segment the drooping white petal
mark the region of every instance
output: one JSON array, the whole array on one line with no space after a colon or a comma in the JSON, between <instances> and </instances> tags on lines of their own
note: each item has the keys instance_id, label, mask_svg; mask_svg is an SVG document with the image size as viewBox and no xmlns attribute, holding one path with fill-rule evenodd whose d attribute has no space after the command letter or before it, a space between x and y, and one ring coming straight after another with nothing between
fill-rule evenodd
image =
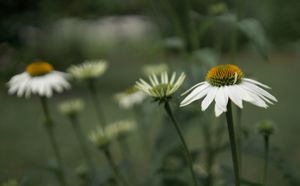
<instances>
[{"instance_id":1,"label":"drooping white petal","mask_svg":"<svg viewBox=\"0 0 300 186\"><path fill-rule=\"evenodd\" d=\"M202 85L201 85L194 89L180 104L181 107L185 106L199 99L200 99L207 94L207 93L209 89L207 88L211 86L208 84L204 84Z\"/></svg>"},{"instance_id":2,"label":"drooping white petal","mask_svg":"<svg viewBox=\"0 0 300 186\"><path fill-rule=\"evenodd\" d=\"M228 96L224 90L223 91L224 87L219 87L215 97L215 101L216 103L224 112L227 111Z\"/></svg>"},{"instance_id":3,"label":"drooping white petal","mask_svg":"<svg viewBox=\"0 0 300 186\"><path fill-rule=\"evenodd\" d=\"M237 85L233 85L231 86L225 86L224 88L232 102L236 104L238 107L243 108L242 100L241 96L242 94L239 89L236 88Z\"/></svg>"},{"instance_id":4,"label":"drooping white petal","mask_svg":"<svg viewBox=\"0 0 300 186\"><path fill-rule=\"evenodd\" d=\"M211 87L208 89L210 89L207 94L206 96L203 100L201 104L201 110L204 111L206 110L213 101L215 98L216 94L218 90L218 88L216 87Z\"/></svg>"},{"instance_id":5,"label":"drooping white petal","mask_svg":"<svg viewBox=\"0 0 300 186\"><path fill-rule=\"evenodd\" d=\"M215 116L218 117L224 112L226 111L223 111L223 110L216 102L215 107Z\"/></svg>"},{"instance_id":6,"label":"drooping white petal","mask_svg":"<svg viewBox=\"0 0 300 186\"><path fill-rule=\"evenodd\" d=\"M16 93L18 97L25 96L27 99L32 94L37 94L40 96L45 96L50 97L53 95L54 91L58 92L62 92L64 88L65 89L71 88L70 87L70 85L65 78L65 73L58 72L56 71L51 72L51 73L41 76L34 77L30 76L27 72L14 76L8 83L9 89L9 93L12 94Z\"/></svg>"},{"instance_id":7,"label":"drooping white petal","mask_svg":"<svg viewBox=\"0 0 300 186\"><path fill-rule=\"evenodd\" d=\"M247 82L242 82L241 85L243 85L250 90L252 90L257 93L265 97L266 97L271 100L277 102L277 99L272 95L266 91L255 84Z\"/></svg>"},{"instance_id":8,"label":"drooping white petal","mask_svg":"<svg viewBox=\"0 0 300 186\"><path fill-rule=\"evenodd\" d=\"M241 86L240 85L241 89L242 89L246 91L248 95L253 99L249 101L251 103L259 107L267 108L268 106L263 99L256 94L251 91L248 90Z\"/></svg>"},{"instance_id":9,"label":"drooping white petal","mask_svg":"<svg viewBox=\"0 0 300 186\"><path fill-rule=\"evenodd\" d=\"M265 88L270 89L272 88L270 87L269 86L255 80L247 78L242 78L243 81L249 82L255 84L256 84Z\"/></svg>"},{"instance_id":10,"label":"drooping white petal","mask_svg":"<svg viewBox=\"0 0 300 186\"><path fill-rule=\"evenodd\" d=\"M193 86L189 89L180 95L183 96L190 92L197 87L202 85L205 84L209 84L205 81L203 82L201 82Z\"/></svg>"}]
</instances>

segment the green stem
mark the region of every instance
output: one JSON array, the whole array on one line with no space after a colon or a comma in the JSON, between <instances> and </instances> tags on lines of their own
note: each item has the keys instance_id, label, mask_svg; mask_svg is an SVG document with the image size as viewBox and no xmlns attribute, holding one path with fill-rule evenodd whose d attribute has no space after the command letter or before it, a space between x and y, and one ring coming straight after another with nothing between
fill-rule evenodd
<instances>
[{"instance_id":1,"label":"green stem","mask_svg":"<svg viewBox=\"0 0 300 186\"><path fill-rule=\"evenodd\" d=\"M78 119L76 115L71 115L70 118L71 123L78 141L84 157L86 161L86 162L90 169L93 174L95 174L96 169L93 162L91 154L88 148L88 146L85 139L84 135L79 123Z\"/></svg>"},{"instance_id":2,"label":"green stem","mask_svg":"<svg viewBox=\"0 0 300 186\"><path fill-rule=\"evenodd\" d=\"M175 119L175 118L171 109L168 101L166 101L164 107L165 105L165 110L168 115L172 121L172 122L174 125L182 143L183 149L184 154L187 162L189 166L192 176L194 184L194 186L198 186L197 181L196 175L193 169L192 161L189 150L188 149L187 145L184 138L180 127Z\"/></svg>"},{"instance_id":3,"label":"green stem","mask_svg":"<svg viewBox=\"0 0 300 186\"><path fill-rule=\"evenodd\" d=\"M226 116L228 128L229 135L231 147L232 157L233 165L235 176L235 184L236 186L240 186L239 171L239 164L237 151L237 147L235 139L234 127L232 113L231 102L230 99L227 105L227 109Z\"/></svg>"},{"instance_id":4,"label":"green stem","mask_svg":"<svg viewBox=\"0 0 300 186\"><path fill-rule=\"evenodd\" d=\"M106 120L103 114L102 109L100 103L100 98L99 98L97 90L95 86L95 80L91 79L90 81L89 79L88 86L91 95L93 106L94 104L94 107L97 117L99 123L102 128L106 125Z\"/></svg>"},{"instance_id":5,"label":"green stem","mask_svg":"<svg viewBox=\"0 0 300 186\"><path fill-rule=\"evenodd\" d=\"M56 160L58 165L58 169L57 174L56 174L61 186L65 186L67 185L65 179L63 171L63 166L61 154L60 155L58 144L55 138L53 129L54 125L52 120L50 114L46 97L41 97L42 108L44 113L45 119L45 125L46 131L48 135L51 145L53 149Z\"/></svg>"},{"instance_id":6,"label":"green stem","mask_svg":"<svg viewBox=\"0 0 300 186\"><path fill-rule=\"evenodd\" d=\"M115 162L108 147L104 149L103 148L103 152L109 164L110 165L113 172L117 181L118 181L120 185L126 186L130 186L129 185L125 179L122 175L118 168L118 167Z\"/></svg>"},{"instance_id":7,"label":"green stem","mask_svg":"<svg viewBox=\"0 0 300 186\"><path fill-rule=\"evenodd\" d=\"M269 157L268 159L269 153L269 137L268 135L264 135L264 146L265 150L264 155L264 170L263 185L266 186L267 186L268 169L268 161Z\"/></svg>"}]
</instances>

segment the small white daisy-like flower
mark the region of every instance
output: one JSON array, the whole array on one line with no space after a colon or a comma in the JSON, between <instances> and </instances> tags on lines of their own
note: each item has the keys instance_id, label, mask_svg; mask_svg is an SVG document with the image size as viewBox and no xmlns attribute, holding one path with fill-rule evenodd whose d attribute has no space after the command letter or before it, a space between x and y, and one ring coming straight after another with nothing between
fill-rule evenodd
<instances>
[{"instance_id":1,"label":"small white daisy-like flower","mask_svg":"<svg viewBox=\"0 0 300 186\"><path fill-rule=\"evenodd\" d=\"M223 65L219 65L211 69L208 73L206 77L206 81L197 84L185 92L183 95L190 93L180 104L182 107L188 105L193 102L202 98L205 97L201 105L202 111L205 111L211 103L215 100L215 114L218 118L223 112L227 112L227 105L229 99L239 107L243 109L243 101L249 102L259 107L267 108L269 106L266 104L273 104L273 102L277 102L277 99L272 95L262 88L270 89L270 87L252 79L244 78L244 75L240 68L234 65L228 64Z\"/></svg>"},{"instance_id":2,"label":"small white daisy-like flower","mask_svg":"<svg viewBox=\"0 0 300 186\"><path fill-rule=\"evenodd\" d=\"M126 109L131 108L135 105L137 105L143 102L143 101L146 97L145 93L144 93L135 87L131 87L129 88L123 92L119 93L115 95L115 99L121 108Z\"/></svg>"},{"instance_id":3,"label":"small white daisy-like flower","mask_svg":"<svg viewBox=\"0 0 300 186\"><path fill-rule=\"evenodd\" d=\"M99 127L92 131L91 132L89 136L90 141L95 144L98 148L106 148L110 143L116 136L116 132L108 128L107 127L103 129L104 128Z\"/></svg>"},{"instance_id":4,"label":"small white daisy-like flower","mask_svg":"<svg viewBox=\"0 0 300 186\"><path fill-rule=\"evenodd\" d=\"M72 77L79 80L94 79L101 76L106 70L107 68L107 62L103 60L94 60L92 61L86 61L78 65L73 65L67 69L68 73L71 74Z\"/></svg>"},{"instance_id":5,"label":"small white daisy-like flower","mask_svg":"<svg viewBox=\"0 0 300 186\"><path fill-rule=\"evenodd\" d=\"M106 127L105 130L108 132L106 133L114 134L114 136L123 137L125 136L136 128L136 123L134 121L128 120L122 120L124 121L119 121L111 124Z\"/></svg>"},{"instance_id":6,"label":"small white daisy-like flower","mask_svg":"<svg viewBox=\"0 0 300 186\"><path fill-rule=\"evenodd\" d=\"M52 65L46 62L41 61L39 62L35 62L28 65L25 72L16 75L11 78L8 83L9 90L9 94L14 94L16 93L18 97L24 96L28 98L33 94L38 95L42 97L51 97L54 92L60 92L71 87L67 80L67 74L59 71L55 71Z\"/></svg>"},{"instance_id":7,"label":"small white daisy-like flower","mask_svg":"<svg viewBox=\"0 0 300 186\"><path fill-rule=\"evenodd\" d=\"M154 98L159 100L163 99L167 99L169 98L177 91L184 81L186 77L184 73L181 73L181 74L176 81L176 75L175 71L169 79L167 72L162 72L161 75L160 82L157 76L153 74L154 75L149 76L149 78L150 84L145 81L142 79L136 82L136 87L148 95Z\"/></svg>"},{"instance_id":8,"label":"small white daisy-like flower","mask_svg":"<svg viewBox=\"0 0 300 186\"><path fill-rule=\"evenodd\" d=\"M147 65L143 66L142 70L145 75L148 76L155 74L156 75L163 73L161 72L166 72L170 69L169 68L166 64L163 63L159 64Z\"/></svg>"},{"instance_id":9,"label":"small white daisy-like flower","mask_svg":"<svg viewBox=\"0 0 300 186\"><path fill-rule=\"evenodd\" d=\"M71 115L76 114L83 110L84 108L84 104L83 100L79 99L71 99L73 100L68 100L63 102L58 105L58 109L62 114L67 115Z\"/></svg>"}]
</instances>

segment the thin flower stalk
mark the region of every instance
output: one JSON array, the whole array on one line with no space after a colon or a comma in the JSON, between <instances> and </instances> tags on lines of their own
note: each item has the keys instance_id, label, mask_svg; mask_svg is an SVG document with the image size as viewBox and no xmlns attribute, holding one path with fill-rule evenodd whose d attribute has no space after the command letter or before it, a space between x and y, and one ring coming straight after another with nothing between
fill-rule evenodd
<instances>
[{"instance_id":1,"label":"thin flower stalk","mask_svg":"<svg viewBox=\"0 0 300 186\"><path fill-rule=\"evenodd\" d=\"M65 186L67 185L66 182L63 169L63 163L62 159L57 142L54 135L54 124L49 111L47 99L46 97L41 97L41 101L42 107L44 113L45 119L45 125L46 131L48 135L51 145L53 149L56 160L58 165L58 169L57 174L56 174L61 186Z\"/></svg>"},{"instance_id":2,"label":"thin flower stalk","mask_svg":"<svg viewBox=\"0 0 300 186\"><path fill-rule=\"evenodd\" d=\"M263 181L263 185L266 186L267 186L268 178L268 170L269 158L269 154L270 136L274 133L274 129L273 122L271 121L265 121L261 123L257 126L259 132L262 136L264 141L264 164Z\"/></svg>"},{"instance_id":3,"label":"thin flower stalk","mask_svg":"<svg viewBox=\"0 0 300 186\"><path fill-rule=\"evenodd\" d=\"M95 80L91 79L88 82L88 89L90 93L92 101L97 117L99 123L101 127L107 126L106 125L106 120L104 115L103 112L100 102L100 97L99 97L97 89L95 85Z\"/></svg>"},{"instance_id":4,"label":"thin flower stalk","mask_svg":"<svg viewBox=\"0 0 300 186\"><path fill-rule=\"evenodd\" d=\"M88 166L92 174L94 175L96 171L92 157L84 136L83 132L77 117L76 115L70 115L69 118L78 141L82 152Z\"/></svg>"},{"instance_id":5,"label":"thin flower stalk","mask_svg":"<svg viewBox=\"0 0 300 186\"><path fill-rule=\"evenodd\" d=\"M175 118L171 109L168 101L166 101L164 105L165 110L168 115L170 118L177 132L182 144L183 150L184 155L189 167L192 177L194 186L197 186L197 178L193 168L193 165L189 150L188 149L187 144L185 140L181 129Z\"/></svg>"},{"instance_id":6,"label":"thin flower stalk","mask_svg":"<svg viewBox=\"0 0 300 186\"><path fill-rule=\"evenodd\" d=\"M233 120L231 104L231 101L229 101L227 107L226 118L228 127L228 131L230 140L231 149L233 165L235 178L235 184L236 186L240 186L240 182L239 161L238 157L236 141L235 136L235 134Z\"/></svg>"},{"instance_id":7,"label":"thin flower stalk","mask_svg":"<svg viewBox=\"0 0 300 186\"><path fill-rule=\"evenodd\" d=\"M264 186L267 186L268 176L268 172L269 156L269 135L264 135L264 168L263 183Z\"/></svg>"},{"instance_id":8,"label":"thin flower stalk","mask_svg":"<svg viewBox=\"0 0 300 186\"><path fill-rule=\"evenodd\" d=\"M109 149L108 148L104 148L106 149L103 149L103 152L113 172L116 179L120 186L121 185L126 186L130 186L127 182L125 178L124 178L115 162Z\"/></svg>"}]
</instances>

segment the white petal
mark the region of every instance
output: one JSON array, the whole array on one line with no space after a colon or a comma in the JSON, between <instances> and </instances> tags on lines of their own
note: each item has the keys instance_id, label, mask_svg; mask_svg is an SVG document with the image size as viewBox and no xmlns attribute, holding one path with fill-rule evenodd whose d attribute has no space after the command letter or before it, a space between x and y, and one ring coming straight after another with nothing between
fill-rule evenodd
<instances>
[{"instance_id":1,"label":"white petal","mask_svg":"<svg viewBox=\"0 0 300 186\"><path fill-rule=\"evenodd\" d=\"M242 89L246 91L248 95L253 99L249 101L251 103L259 107L267 108L268 107L264 100L256 94L246 89L245 90L242 86Z\"/></svg>"},{"instance_id":2,"label":"white petal","mask_svg":"<svg viewBox=\"0 0 300 186\"><path fill-rule=\"evenodd\" d=\"M248 82L253 83L268 89L271 89L271 87L268 87L270 86L264 84L252 79L247 78L243 78L242 80Z\"/></svg>"},{"instance_id":3,"label":"white petal","mask_svg":"<svg viewBox=\"0 0 300 186\"><path fill-rule=\"evenodd\" d=\"M194 89L180 104L181 108L183 106L185 106L199 99L200 99L207 94L208 90L209 90L208 87L212 87L208 84L204 84Z\"/></svg>"},{"instance_id":4,"label":"white petal","mask_svg":"<svg viewBox=\"0 0 300 186\"><path fill-rule=\"evenodd\" d=\"M205 81L203 82L201 82L193 86L189 89L180 95L183 96L190 92L197 87L202 85L205 84L209 84Z\"/></svg>"},{"instance_id":5,"label":"white petal","mask_svg":"<svg viewBox=\"0 0 300 186\"><path fill-rule=\"evenodd\" d=\"M242 82L244 83L240 83L243 85L244 85L244 86L249 88L249 90L252 90L259 94L272 100L273 101L277 102L277 99L272 95L263 89L256 85L248 82Z\"/></svg>"},{"instance_id":6,"label":"white petal","mask_svg":"<svg viewBox=\"0 0 300 186\"><path fill-rule=\"evenodd\" d=\"M176 76L176 72L173 72L170 82L170 84L173 84L175 80Z\"/></svg>"},{"instance_id":7,"label":"white petal","mask_svg":"<svg viewBox=\"0 0 300 186\"><path fill-rule=\"evenodd\" d=\"M224 112L227 111L228 96L224 90L223 91L224 87L219 87L215 97L215 101L216 103Z\"/></svg>"},{"instance_id":8,"label":"white petal","mask_svg":"<svg viewBox=\"0 0 300 186\"><path fill-rule=\"evenodd\" d=\"M218 117L224 112L222 108L216 103L215 104L215 113L216 117Z\"/></svg>"},{"instance_id":9,"label":"white petal","mask_svg":"<svg viewBox=\"0 0 300 186\"><path fill-rule=\"evenodd\" d=\"M204 111L206 110L213 101L215 98L218 88L216 87L210 87L206 97L203 100L201 104L201 110Z\"/></svg>"},{"instance_id":10,"label":"white petal","mask_svg":"<svg viewBox=\"0 0 300 186\"><path fill-rule=\"evenodd\" d=\"M226 90L229 97L232 101L234 103L238 106L238 107L243 108L242 100L241 95L242 94L239 89L236 88L237 85L234 85L230 86L225 86L225 90Z\"/></svg>"}]
</instances>

